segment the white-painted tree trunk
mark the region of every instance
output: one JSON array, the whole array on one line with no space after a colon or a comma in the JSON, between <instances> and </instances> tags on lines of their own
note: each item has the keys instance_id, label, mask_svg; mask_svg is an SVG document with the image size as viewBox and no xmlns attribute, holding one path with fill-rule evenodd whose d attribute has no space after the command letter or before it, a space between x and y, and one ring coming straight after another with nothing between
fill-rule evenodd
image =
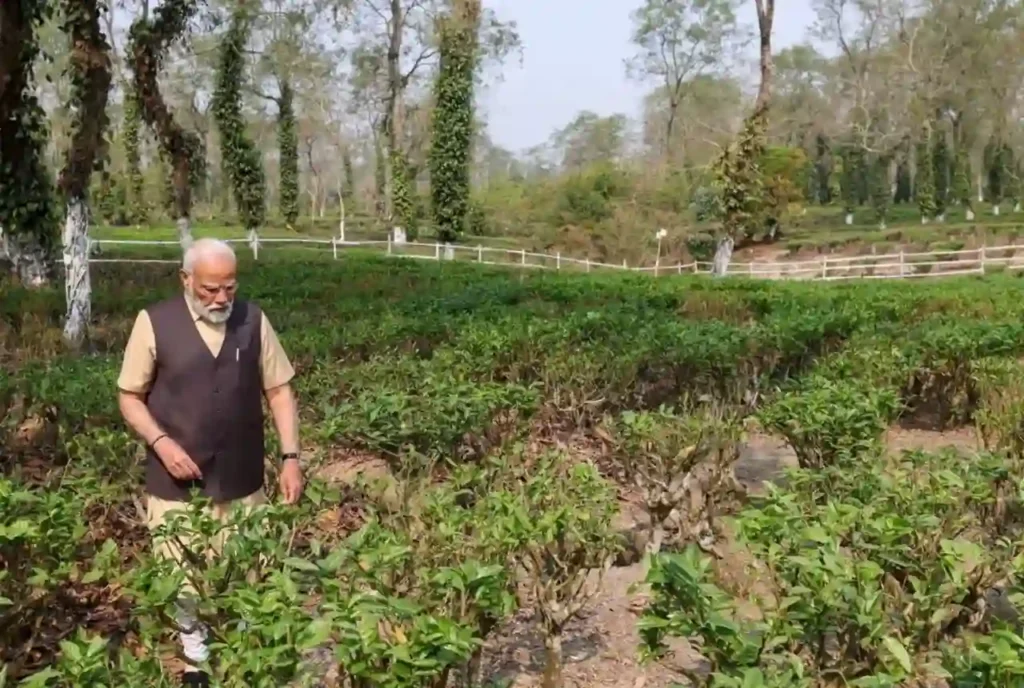
<instances>
[{"instance_id":1,"label":"white-painted tree trunk","mask_svg":"<svg viewBox=\"0 0 1024 688\"><path fill-rule=\"evenodd\" d=\"M995 216L999 216L1000 214L1000 204L999 206L998 204L993 206L993 215Z\"/></svg>"},{"instance_id":2,"label":"white-painted tree trunk","mask_svg":"<svg viewBox=\"0 0 1024 688\"><path fill-rule=\"evenodd\" d=\"M63 335L66 342L77 347L85 340L91 318L91 285L89 265L89 212L87 204L83 198L73 198L68 202L63 235L63 261L65 272L66 315Z\"/></svg>"},{"instance_id":3,"label":"white-painted tree trunk","mask_svg":"<svg viewBox=\"0 0 1024 688\"><path fill-rule=\"evenodd\" d=\"M849 225L853 225L854 220L854 216L853 213L846 213L845 218L845 224L849 226Z\"/></svg>"},{"instance_id":4,"label":"white-painted tree trunk","mask_svg":"<svg viewBox=\"0 0 1024 688\"><path fill-rule=\"evenodd\" d=\"M984 185L982 173L979 172L977 176L977 199L979 203L984 203Z\"/></svg>"},{"instance_id":5,"label":"white-painted tree trunk","mask_svg":"<svg viewBox=\"0 0 1024 688\"><path fill-rule=\"evenodd\" d=\"M970 222L975 220L975 214L973 210L969 208L967 209L966 210L966 221Z\"/></svg>"},{"instance_id":6,"label":"white-painted tree trunk","mask_svg":"<svg viewBox=\"0 0 1024 688\"><path fill-rule=\"evenodd\" d=\"M930 220L927 216L922 216L921 219L921 225L925 225L929 224Z\"/></svg>"},{"instance_id":7,"label":"white-painted tree trunk","mask_svg":"<svg viewBox=\"0 0 1024 688\"><path fill-rule=\"evenodd\" d=\"M258 259L260 244L258 233L256 229L250 229L247 234L247 240L254 259Z\"/></svg>"},{"instance_id":8,"label":"white-painted tree trunk","mask_svg":"<svg viewBox=\"0 0 1024 688\"><path fill-rule=\"evenodd\" d=\"M945 213L941 213L936 217L936 221L941 224L946 222L946 217Z\"/></svg>"},{"instance_id":9,"label":"white-painted tree trunk","mask_svg":"<svg viewBox=\"0 0 1024 688\"><path fill-rule=\"evenodd\" d=\"M1014 206L1013 212L1016 213L1020 213L1022 209L1022 206L1020 202L1016 202Z\"/></svg>"},{"instance_id":10,"label":"white-painted tree trunk","mask_svg":"<svg viewBox=\"0 0 1024 688\"><path fill-rule=\"evenodd\" d=\"M176 225L178 234L179 242L183 251L187 250L194 241L191 228L190 218L186 216L187 217L181 217L177 220Z\"/></svg>"},{"instance_id":11,"label":"white-painted tree trunk","mask_svg":"<svg viewBox=\"0 0 1024 688\"><path fill-rule=\"evenodd\" d=\"M880 230L886 230L887 228L887 224L885 220L880 220L878 226Z\"/></svg>"},{"instance_id":12,"label":"white-painted tree trunk","mask_svg":"<svg viewBox=\"0 0 1024 688\"><path fill-rule=\"evenodd\" d=\"M727 275L735 244L734 239L730 236L725 236L720 239L716 248L713 260L712 274L718 277L723 277Z\"/></svg>"}]
</instances>

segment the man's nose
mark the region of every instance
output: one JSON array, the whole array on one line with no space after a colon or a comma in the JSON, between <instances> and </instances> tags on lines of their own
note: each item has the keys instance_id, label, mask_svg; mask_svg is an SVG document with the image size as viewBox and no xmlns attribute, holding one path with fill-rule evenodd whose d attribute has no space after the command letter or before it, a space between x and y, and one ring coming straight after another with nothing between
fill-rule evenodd
<instances>
[{"instance_id":1,"label":"man's nose","mask_svg":"<svg viewBox=\"0 0 1024 688\"><path fill-rule=\"evenodd\" d=\"M225 291L222 290L217 292L214 296L214 302L219 305L225 305L228 301L228 297Z\"/></svg>"}]
</instances>

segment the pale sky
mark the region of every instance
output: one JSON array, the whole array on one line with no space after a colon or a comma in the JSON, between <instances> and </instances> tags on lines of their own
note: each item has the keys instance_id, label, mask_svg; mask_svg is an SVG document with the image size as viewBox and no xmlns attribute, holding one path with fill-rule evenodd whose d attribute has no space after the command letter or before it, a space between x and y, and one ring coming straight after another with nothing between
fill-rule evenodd
<instances>
[{"instance_id":1,"label":"pale sky","mask_svg":"<svg viewBox=\"0 0 1024 688\"><path fill-rule=\"evenodd\" d=\"M516 21L523 46L521 63L518 56L507 61L501 70L502 80L495 83L493 79L479 101L488 121L490 137L498 144L515 152L544 142L554 130L568 124L579 111L589 109L602 116L623 113L634 117L638 115L643 95L651 89L630 81L625 75L624 60L633 55L630 15L642 0L483 0L500 18ZM815 18L809 0L777 0L772 47L777 50L802 41ZM753 0L745 0L739 18L752 28L757 27Z\"/></svg>"}]
</instances>

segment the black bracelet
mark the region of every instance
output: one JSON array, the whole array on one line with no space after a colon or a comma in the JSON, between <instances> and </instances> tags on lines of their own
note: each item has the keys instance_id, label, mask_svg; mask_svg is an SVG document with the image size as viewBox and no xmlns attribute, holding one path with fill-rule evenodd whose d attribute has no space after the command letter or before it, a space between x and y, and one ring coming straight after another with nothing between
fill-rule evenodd
<instances>
[{"instance_id":1,"label":"black bracelet","mask_svg":"<svg viewBox=\"0 0 1024 688\"><path fill-rule=\"evenodd\" d=\"M168 434L164 433L155 438L149 445L151 449L155 448L155 445L162 439L166 438Z\"/></svg>"},{"instance_id":2,"label":"black bracelet","mask_svg":"<svg viewBox=\"0 0 1024 688\"><path fill-rule=\"evenodd\" d=\"M299 460L300 457L298 453L292 452L287 453L283 453L281 456L281 462L283 462L291 459L295 460Z\"/></svg>"}]
</instances>

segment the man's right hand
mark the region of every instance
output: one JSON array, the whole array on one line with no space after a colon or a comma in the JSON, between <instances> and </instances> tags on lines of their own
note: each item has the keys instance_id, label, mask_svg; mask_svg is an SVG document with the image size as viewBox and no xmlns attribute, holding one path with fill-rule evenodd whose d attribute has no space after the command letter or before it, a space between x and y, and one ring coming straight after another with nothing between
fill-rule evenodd
<instances>
[{"instance_id":1,"label":"man's right hand","mask_svg":"<svg viewBox=\"0 0 1024 688\"><path fill-rule=\"evenodd\" d=\"M169 437L163 437L154 444L153 450L171 475L178 480L195 480L202 477L201 471L181 446Z\"/></svg>"}]
</instances>

